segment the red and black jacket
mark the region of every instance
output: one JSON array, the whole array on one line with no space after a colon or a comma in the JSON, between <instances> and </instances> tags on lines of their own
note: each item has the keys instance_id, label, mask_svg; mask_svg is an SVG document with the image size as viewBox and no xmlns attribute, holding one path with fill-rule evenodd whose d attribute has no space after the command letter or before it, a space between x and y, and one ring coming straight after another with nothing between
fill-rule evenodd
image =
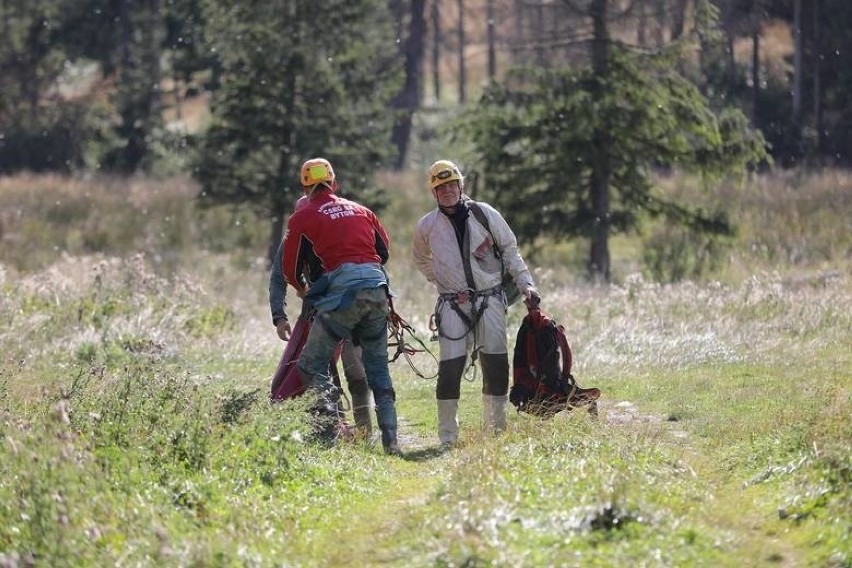
<instances>
[{"instance_id":1,"label":"red and black jacket","mask_svg":"<svg viewBox=\"0 0 852 568\"><path fill-rule=\"evenodd\" d=\"M289 220L283 243L282 261L282 272L287 282L300 290L305 287L299 276L306 272L314 281L320 273L332 271L345 263L374 263L385 264L389 257L390 238L375 214L365 206L325 191L312 196L306 205L295 211Z\"/></svg>"}]
</instances>

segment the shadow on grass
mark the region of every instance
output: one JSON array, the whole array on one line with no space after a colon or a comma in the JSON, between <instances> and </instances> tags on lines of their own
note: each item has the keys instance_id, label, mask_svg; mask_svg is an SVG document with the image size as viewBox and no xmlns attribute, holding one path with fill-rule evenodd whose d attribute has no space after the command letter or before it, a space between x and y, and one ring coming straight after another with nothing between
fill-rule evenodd
<instances>
[{"instance_id":1,"label":"shadow on grass","mask_svg":"<svg viewBox=\"0 0 852 568\"><path fill-rule=\"evenodd\" d=\"M444 455L446 451L442 449L440 445L436 445L428 447L415 449L409 451L403 450L402 456L399 457L404 460L414 462L424 462L429 460L438 458Z\"/></svg>"}]
</instances>

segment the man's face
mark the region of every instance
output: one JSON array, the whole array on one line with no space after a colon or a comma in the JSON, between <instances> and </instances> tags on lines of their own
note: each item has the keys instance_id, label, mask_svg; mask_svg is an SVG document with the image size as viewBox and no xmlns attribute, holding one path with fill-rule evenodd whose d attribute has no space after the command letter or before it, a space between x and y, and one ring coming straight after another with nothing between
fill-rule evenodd
<instances>
[{"instance_id":1,"label":"man's face","mask_svg":"<svg viewBox=\"0 0 852 568\"><path fill-rule=\"evenodd\" d=\"M453 180L433 188L433 192L439 205L443 207L452 207L458 204L460 199L461 191L457 180Z\"/></svg>"}]
</instances>

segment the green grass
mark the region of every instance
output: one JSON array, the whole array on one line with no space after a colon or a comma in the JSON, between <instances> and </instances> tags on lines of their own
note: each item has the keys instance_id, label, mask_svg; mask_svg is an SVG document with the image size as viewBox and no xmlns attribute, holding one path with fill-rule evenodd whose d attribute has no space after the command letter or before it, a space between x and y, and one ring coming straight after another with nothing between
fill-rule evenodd
<instances>
[{"instance_id":1,"label":"green grass","mask_svg":"<svg viewBox=\"0 0 852 568\"><path fill-rule=\"evenodd\" d=\"M852 424L850 420L852 294L847 249L826 248L821 239L843 239L827 230L814 232L802 250L827 252L829 260L786 260L768 268L757 255L747 276L737 279L742 260L731 263L719 277L662 285L634 272L609 287L585 285L556 264L536 267L547 311L568 329L578 381L604 390L598 419L578 411L545 421L510 412L508 431L494 438L480 432L481 384L471 373L461 387L461 447L444 454L437 451L434 381L418 378L402 359L392 364L405 456L388 458L377 443L342 444L329 449L310 441L304 400L270 405L265 396L282 347L268 318L264 266L222 247L186 248L169 268L151 254L37 251L35 264L15 261L22 252L4 249L0 288L0 565L73 566L135 565L196 566L849 566L852 561ZM428 340L426 327L434 299L406 257L405 229L415 212L392 203L396 256L390 261L398 311ZM785 231L769 218L789 219L780 205L752 232L766 242L778 242ZM801 227L809 227L810 211L828 212L812 203L801 210ZM812 189L812 200L840 198L830 190ZM514 330L523 310L514 306L508 317ZM419 353L413 363L427 370L428 358ZM842 210L835 209L834 224L848 223ZM4 239L16 233L16 223L7 223ZM736 247L734 259L746 258L748 249ZM419 199L401 190L407 204ZM742 217L760 217L746 207Z\"/></svg>"}]
</instances>

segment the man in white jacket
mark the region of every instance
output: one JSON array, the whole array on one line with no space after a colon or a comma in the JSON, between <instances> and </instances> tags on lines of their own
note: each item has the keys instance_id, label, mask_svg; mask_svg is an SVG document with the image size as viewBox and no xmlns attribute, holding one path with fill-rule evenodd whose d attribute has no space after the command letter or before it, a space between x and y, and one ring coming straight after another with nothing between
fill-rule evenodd
<instances>
[{"instance_id":1,"label":"man in white jacket","mask_svg":"<svg viewBox=\"0 0 852 568\"><path fill-rule=\"evenodd\" d=\"M535 301L540 299L529 270L518 250L516 237L500 213L486 203L472 201L463 193L464 179L457 165L448 160L438 160L429 169L429 186L438 206L419 220L413 234L413 256L418 268L429 281L435 284L439 295L434 313L439 337L440 361L436 391L439 437L442 447L449 448L457 442L459 431L457 415L461 380L465 370L468 352L472 352L473 360L479 359L482 371L483 425L487 431L502 431L506 425L506 407L509 384L509 366L506 326L507 299L501 284L504 270L509 274L526 298ZM473 210L477 206L488 222L485 227Z\"/></svg>"}]
</instances>

